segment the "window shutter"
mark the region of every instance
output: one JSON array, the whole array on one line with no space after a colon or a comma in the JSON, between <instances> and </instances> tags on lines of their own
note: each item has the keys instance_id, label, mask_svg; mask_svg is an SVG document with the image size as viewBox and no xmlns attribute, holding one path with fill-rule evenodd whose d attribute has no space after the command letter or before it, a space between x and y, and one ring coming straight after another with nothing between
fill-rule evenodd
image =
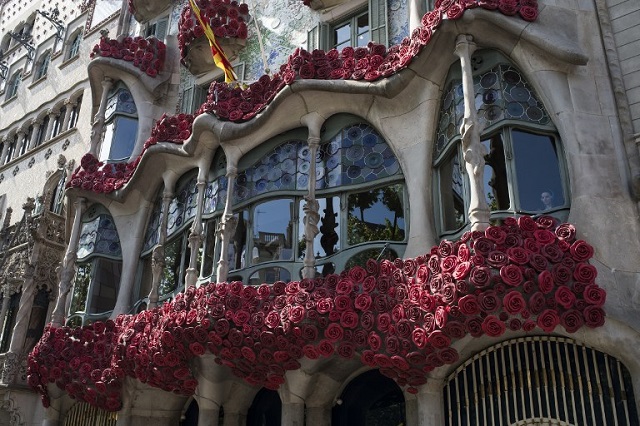
<instances>
[{"instance_id":1,"label":"window shutter","mask_svg":"<svg viewBox=\"0 0 640 426\"><path fill-rule=\"evenodd\" d=\"M239 82L243 82L244 81L245 69L245 62L241 62L235 65L234 66L234 71L236 74L237 78Z\"/></svg>"},{"instance_id":2,"label":"window shutter","mask_svg":"<svg viewBox=\"0 0 640 426\"><path fill-rule=\"evenodd\" d=\"M315 27L308 32L307 45L307 51L311 52L316 49L328 50L331 46L330 35L330 30L329 25L324 23L320 23Z\"/></svg>"},{"instance_id":3,"label":"window shutter","mask_svg":"<svg viewBox=\"0 0 640 426\"><path fill-rule=\"evenodd\" d=\"M167 34L168 26L168 18L164 18L157 21L155 31L155 35L157 39L163 41L165 38Z\"/></svg>"},{"instance_id":4,"label":"window shutter","mask_svg":"<svg viewBox=\"0 0 640 426\"><path fill-rule=\"evenodd\" d=\"M387 15L387 0L369 0L369 23L371 34L371 39L373 42L387 46L388 42Z\"/></svg>"},{"instance_id":5,"label":"window shutter","mask_svg":"<svg viewBox=\"0 0 640 426\"><path fill-rule=\"evenodd\" d=\"M193 76L186 72L184 72L182 76L181 87L182 95L181 102L181 106L180 110L185 113L191 113L193 112L192 108L194 96L194 92L195 80Z\"/></svg>"},{"instance_id":6,"label":"window shutter","mask_svg":"<svg viewBox=\"0 0 640 426\"><path fill-rule=\"evenodd\" d=\"M191 113L195 112L206 100L208 87L204 87L196 84L193 88L194 89L193 94L193 100L191 109Z\"/></svg>"}]
</instances>

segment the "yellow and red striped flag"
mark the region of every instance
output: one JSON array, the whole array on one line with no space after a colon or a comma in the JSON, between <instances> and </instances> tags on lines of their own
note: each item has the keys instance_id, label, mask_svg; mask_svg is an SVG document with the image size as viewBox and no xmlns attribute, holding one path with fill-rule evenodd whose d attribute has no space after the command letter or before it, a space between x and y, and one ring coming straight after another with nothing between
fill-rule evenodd
<instances>
[{"instance_id":1,"label":"yellow and red striped flag","mask_svg":"<svg viewBox=\"0 0 640 426\"><path fill-rule=\"evenodd\" d=\"M204 31L204 33L208 40L210 45L213 58L216 65L219 68L224 72L225 78L225 82L228 83L236 81L237 77L228 59L225 55L223 49L218 44L215 38L215 36L209 24L202 19L199 7L196 4L194 0L189 0L192 9L197 19Z\"/></svg>"}]
</instances>

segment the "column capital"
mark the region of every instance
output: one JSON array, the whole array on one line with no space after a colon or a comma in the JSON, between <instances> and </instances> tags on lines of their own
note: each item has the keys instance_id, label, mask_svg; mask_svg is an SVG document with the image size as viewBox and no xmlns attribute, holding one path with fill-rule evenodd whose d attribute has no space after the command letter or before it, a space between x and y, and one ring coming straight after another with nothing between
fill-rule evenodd
<instances>
[{"instance_id":1,"label":"column capital","mask_svg":"<svg viewBox=\"0 0 640 426\"><path fill-rule=\"evenodd\" d=\"M110 77L104 77L104 78L101 83L102 87L106 90L110 89L112 86L114 82L114 80Z\"/></svg>"},{"instance_id":2,"label":"column capital","mask_svg":"<svg viewBox=\"0 0 640 426\"><path fill-rule=\"evenodd\" d=\"M309 147L313 148L317 148L319 146L321 139L322 138L309 136L307 140Z\"/></svg>"},{"instance_id":3,"label":"column capital","mask_svg":"<svg viewBox=\"0 0 640 426\"><path fill-rule=\"evenodd\" d=\"M30 120L30 124L33 126L40 125L43 123L43 120L39 118L34 118Z\"/></svg>"},{"instance_id":4,"label":"column capital","mask_svg":"<svg viewBox=\"0 0 640 426\"><path fill-rule=\"evenodd\" d=\"M463 57L468 58L475 52L477 46L473 40L473 36L465 34L461 34L457 36L454 52L458 57L462 59Z\"/></svg>"},{"instance_id":5,"label":"column capital","mask_svg":"<svg viewBox=\"0 0 640 426\"><path fill-rule=\"evenodd\" d=\"M237 167L232 165L228 165L227 168L226 176L229 178L232 177L237 177L238 171Z\"/></svg>"}]
</instances>

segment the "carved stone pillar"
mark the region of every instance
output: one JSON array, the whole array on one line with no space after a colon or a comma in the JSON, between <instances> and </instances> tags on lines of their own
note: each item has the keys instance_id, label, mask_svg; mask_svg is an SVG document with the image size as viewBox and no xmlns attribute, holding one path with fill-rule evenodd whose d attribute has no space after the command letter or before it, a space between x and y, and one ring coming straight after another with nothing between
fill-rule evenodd
<instances>
[{"instance_id":1,"label":"carved stone pillar","mask_svg":"<svg viewBox=\"0 0 640 426\"><path fill-rule=\"evenodd\" d=\"M102 133L105 120L106 105L109 92L113 85L114 81L109 77L105 77L101 83L103 89L100 102L100 106L92 124L90 147L89 153L97 157L97 150L100 143Z\"/></svg>"},{"instance_id":2,"label":"carved stone pillar","mask_svg":"<svg viewBox=\"0 0 640 426\"><path fill-rule=\"evenodd\" d=\"M22 149L25 142L25 131L22 129L20 129L16 132L17 136L17 141L16 148L13 155L14 158L18 158L21 154Z\"/></svg>"},{"instance_id":3,"label":"carved stone pillar","mask_svg":"<svg viewBox=\"0 0 640 426\"><path fill-rule=\"evenodd\" d=\"M86 199L81 197L74 202L75 210L75 215L70 240L66 252L59 270L59 284L58 295L53 313L51 322L54 326L58 327L63 325L65 317L65 310L67 298L72 286L72 282L75 274L75 264L77 248L79 242L82 223L81 221L86 205Z\"/></svg>"},{"instance_id":4,"label":"carved stone pillar","mask_svg":"<svg viewBox=\"0 0 640 426\"><path fill-rule=\"evenodd\" d=\"M3 299L2 306L0 310L0 338L3 331L6 314L9 308L9 306L12 290L5 282L2 287Z\"/></svg>"},{"instance_id":5,"label":"carved stone pillar","mask_svg":"<svg viewBox=\"0 0 640 426\"><path fill-rule=\"evenodd\" d=\"M331 426L332 407L328 406L308 406L306 409L306 422L308 425L321 426Z\"/></svg>"},{"instance_id":6,"label":"carved stone pillar","mask_svg":"<svg viewBox=\"0 0 640 426\"><path fill-rule=\"evenodd\" d=\"M462 83L464 95L464 105L465 111L461 126L461 138L463 157L465 161L465 166L470 182L470 194L469 217L472 230L484 230L488 227L490 212L484 193L484 172L485 162L484 158L487 153L480 140L482 126L477 117L471 60L471 56L476 48L471 36L462 34L458 36L454 53L460 58L462 73Z\"/></svg>"},{"instance_id":7,"label":"carved stone pillar","mask_svg":"<svg viewBox=\"0 0 640 426\"><path fill-rule=\"evenodd\" d=\"M319 232L318 225L320 220L319 209L319 204L315 196L316 157L320 139L316 137L309 137L308 142L310 150L310 162L308 186L308 194L304 197L306 202L303 207L304 215L303 221L304 225L305 251L304 265L302 274L303 278L315 278L315 271L314 240Z\"/></svg>"},{"instance_id":8,"label":"carved stone pillar","mask_svg":"<svg viewBox=\"0 0 640 426\"><path fill-rule=\"evenodd\" d=\"M161 276L165 266L165 252L164 248L166 241L167 234L168 214L170 204L173 197L173 192L165 191L163 195L163 200L161 216L160 231L158 245L153 249L152 258L152 284L150 292L148 296L149 300L149 308L151 309L156 307L159 299L159 288Z\"/></svg>"},{"instance_id":9,"label":"carved stone pillar","mask_svg":"<svg viewBox=\"0 0 640 426\"><path fill-rule=\"evenodd\" d=\"M421 386L419 393L417 395L417 404L419 424L426 426L437 426L445 424L444 400L443 393L443 389L444 383L442 379L430 378L427 384Z\"/></svg>"},{"instance_id":10,"label":"carved stone pillar","mask_svg":"<svg viewBox=\"0 0 640 426\"><path fill-rule=\"evenodd\" d=\"M69 100L67 100L63 103L65 104L65 109L64 118L61 130L61 132L68 130L72 110L75 104Z\"/></svg>"},{"instance_id":11,"label":"carved stone pillar","mask_svg":"<svg viewBox=\"0 0 640 426\"><path fill-rule=\"evenodd\" d=\"M197 183L198 192L197 194L196 215L192 224L190 234L188 238L190 250L189 268L186 270L185 281L185 289L190 286L195 286L199 272L197 265L198 253L202 245L203 238L202 214L204 207L204 194L206 186L205 176L207 171L201 168Z\"/></svg>"},{"instance_id":12,"label":"carved stone pillar","mask_svg":"<svg viewBox=\"0 0 640 426\"><path fill-rule=\"evenodd\" d=\"M2 151L0 154L0 165L4 165L7 161L5 160L6 158L10 143L8 136L4 136L0 141L3 145Z\"/></svg>"},{"instance_id":13,"label":"carved stone pillar","mask_svg":"<svg viewBox=\"0 0 640 426\"><path fill-rule=\"evenodd\" d=\"M51 139L56 119L55 121L56 116L55 111L52 109L47 109L47 114L49 118L44 140L46 141L50 139Z\"/></svg>"},{"instance_id":14,"label":"carved stone pillar","mask_svg":"<svg viewBox=\"0 0 640 426\"><path fill-rule=\"evenodd\" d=\"M238 219L234 215L231 207L237 173L237 169L235 165L227 167L227 173L228 183L225 206L225 210L223 216L220 226L219 237L221 249L216 276L216 282L223 282L227 280L229 268L228 257L229 244L236 230Z\"/></svg>"},{"instance_id":15,"label":"carved stone pillar","mask_svg":"<svg viewBox=\"0 0 640 426\"><path fill-rule=\"evenodd\" d=\"M40 128L42 124L42 121L37 119L33 119L31 122L32 128L32 132L30 142L29 140L28 150L34 149L36 145L38 140L38 136L40 132Z\"/></svg>"},{"instance_id":16,"label":"carved stone pillar","mask_svg":"<svg viewBox=\"0 0 640 426\"><path fill-rule=\"evenodd\" d=\"M37 290L34 280L35 265L28 263L24 276L24 281L22 284L22 294L20 300L18 311L16 317L15 324L9 348L9 352L18 354L22 352L31 315L34 301L36 296Z\"/></svg>"}]
</instances>

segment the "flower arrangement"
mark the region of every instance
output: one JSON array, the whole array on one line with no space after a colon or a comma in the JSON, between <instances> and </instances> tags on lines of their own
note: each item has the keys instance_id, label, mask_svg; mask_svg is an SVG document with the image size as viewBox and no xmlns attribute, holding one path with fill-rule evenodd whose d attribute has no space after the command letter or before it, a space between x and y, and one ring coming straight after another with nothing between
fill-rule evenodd
<instances>
[{"instance_id":1,"label":"flower arrangement","mask_svg":"<svg viewBox=\"0 0 640 426\"><path fill-rule=\"evenodd\" d=\"M269 88L268 97L243 94L240 90L224 89L225 82L211 85L211 90L216 91L218 102L212 101L212 92L205 106L205 111L214 113L221 119L236 122L248 121L263 110L279 90L299 79L361 80L372 81L387 77L405 68L430 40L433 34L445 19L452 20L460 19L466 9L483 8L489 10L497 10L506 15L518 15L527 22L536 20L538 12L537 0L438 0L434 9L423 16L420 27L416 28L409 37L405 37L401 43L387 49L382 45L371 43L366 47L346 47L339 51L333 49L327 52L320 50L309 52L298 48L288 59L287 63L281 66L278 73L260 79L260 86ZM244 101L242 110L238 106ZM222 92L227 93L221 97Z\"/></svg>"},{"instance_id":2,"label":"flower arrangement","mask_svg":"<svg viewBox=\"0 0 640 426\"><path fill-rule=\"evenodd\" d=\"M196 0L196 3L201 12L201 16L204 21L210 25L216 37L225 38L236 38L244 40L248 37L248 32L246 22L248 19L248 6L244 3L239 3L234 0ZM195 40L204 36L204 31L197 18L188 3L182 11L178 24L179 28L178 42L182 61L184 62L188 52L189 45Z\"/></svg>"},{"instance_id":3,"label":"flower arrangement","mask_svg":"<svg viewBox=\"0 0 640 426\"><path fill-rule=\"evenodd\" d=\"M135 37L126 37L120 42L114 39L110 39L106 36L102 36L99 43L95 45L90 55L92 59L96 57L111 57L115 59L121 59L131 63L151 77L156 77L163 67L166 55L166 45L154 37L143 38L139 36Z\"/></svg>"},{"instance_id":4,"label":"flower arrangement","mask_svg":"<svg viewBox=\"0 0 640 426\"><path fill-rule=\"evenodd\" d=\"M505 219L503 225L490 227L484 232L467 232L458 242L443 241L427 254L413 259L377 262L373 260L337 275L316 279L250 286L237 282L192 286L161 307L80 328L49 326L29 357L28 384L41 394L45 406L49 403L47 385L53 383L73 397L111 411L119 410L124 377L131 377L158 388L184 395L192 395L198 383L189 361L210 351L216 362L231 369L232 373L253 385L276 389L285 381L285 371L299 369L302 356L311 359L334 356L360 359L363 364L376 368L414 394L434 368L458 362L459 354L452 344L466 335L500 337L506 330L551 333L559 326L573 334L583 326L594 328L604 325L606 292L595 283L597 271L589 262L594 250L587 242L576 238L576 229L567 223L556 226L555 218L545 216L535 219L527 216Z\"/></svg>"},{"instance_id":5,"label":"flower arrangement","mask_svg":"<svg viewBox=\"0 0 640 426\"><path fill-rule=\"evenodd\" d=\"M67 184L67 188L79 188L97 193L110 193L123 187L131 178L141 160L142 156L150 146L163 142L182 143L190 137L194 116L190 114L181 114L170 116L164 114L155 124L151 131L151 135L146 141L140 154L134 161L127 163L103 163L90 153L85 154L81 159L80 166L75 170Z\"/></svg>"}]
</instances>

